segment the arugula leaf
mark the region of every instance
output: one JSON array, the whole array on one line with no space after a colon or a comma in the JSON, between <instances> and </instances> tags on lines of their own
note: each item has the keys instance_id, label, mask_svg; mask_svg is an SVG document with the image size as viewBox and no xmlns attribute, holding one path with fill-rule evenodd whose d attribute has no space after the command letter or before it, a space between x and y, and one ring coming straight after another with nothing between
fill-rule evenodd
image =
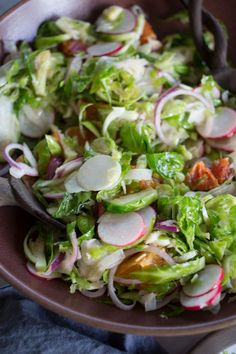
<instances>
[{"instance_id":1,"label":"arugula leaf","mask_svg":"<svg viewBox=\"0 0 236 354\"><path fill-rule=\"evenodd\" d=\"M79 192L81 193L72 194L66 193L63 199L60 203L58 208L54 215L55 218L60 218L76 214L78 214L84 209L89 209L93 202L91 198L91 192Z\"/></svg>"},{"instance_id":2,"label":"arugula leaf","mask_svg":"<svg viewBox=\"0 0 236 354\"><path fill-rule=\"evenodd\" d=\"M175 152L162 152L164 153L147 154L147 159L149 166L153 171L157 173L162 177L168 179L178 179L184 167L184 160L183 156Z\"/></svg>"}]
</instances>

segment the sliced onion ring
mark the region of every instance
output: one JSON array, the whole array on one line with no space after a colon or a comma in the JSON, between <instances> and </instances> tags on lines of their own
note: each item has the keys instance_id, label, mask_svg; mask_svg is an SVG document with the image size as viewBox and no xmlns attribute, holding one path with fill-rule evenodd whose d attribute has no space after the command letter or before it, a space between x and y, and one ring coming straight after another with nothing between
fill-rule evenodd
<instances>
[{"instance_id":1,"label":"sliced onion ring","mask_svg":"<svg viewBox=\"0 0 236 354\"><path fill-rule=\"evenodd\" d=\"M14 143L7 145L3 153L5 159L9 164L11 166L10 170L10 174L14 177L16 178L20 178L24 176L25 175L34 176L38 176L37 165L37 163L32 153L26 144L12 144ZM25 163L15 161L10 155L10 151L15 149L20 150L23 152L25 158L27 159L31 166L30 166Z\"/></svg>"},{"instance_id":2,"label":"sliced onion ring","mask_svg":"<svg viewBox=\"0 0 236 354\"><path fill-rule=\"evenodd\" d=\"M163 134L161 126L161 113L163 109L167 102L178 96L190 96L202 102L205 107L211 110L215 110L212 104L206 99L201 95L197 93L192 90L181 88L172 87L171 89L167 91L162 95L161 95L157 101L155 111L155 125L157 134L161 141L165 144L169 146L173 145L171 141Z\"/></svg>"},{"instance_id":3,"label":"sliced onion ring","mask_svg":"<svg viewBox=\"0 0 236 354\"><path fill-rule=\"evenodd\" d=\"M143 283L143 282L137 279L122 278L115 276L114 277L114 281L124 285L139 285Z\"/></svg>"},{"instance_id":4,"label":"sliced onion ring","mask_svg":"<svg viewBox=\"0 0 236 354\"><path fill-rule=\"evenodd\" d=\"M86 290L82 290L80 291L82 295L83 295L90 298L96 298L100 297L104 295L106 291L106 287L104 285L103 287L97 290L91 290L93 291Z\"/></svg>"},{"instance_id":5,"label":"sliced onion ring","mask_svg":"<svg viewBox=\"0 0 236 354\"><path fill-rule=\"evenodd\" d=\"M55 279L56 278L60 278L61 276L61 274L54 272L40 272L36 271L36 270L32 263L28 262L27 262L26 266L28 271L35 276L49 280Z\"/></svg>"},{"instance_id":6,"label":"sliced onion ring","mask_svg":"<svg viewBox=\"0 0 236 354\"><path fill-rule=\"evenodd\" d=\"M47 181L48 180L54 179L53 178L58 167L62 165L63 161L61 157L57 156L53 156L55 157L52 157L48 165L46 177Z\"/></svg>"},{"instance_id":7,"label":"sliced onion ring","mask_svg":"<svg viewBox=\"0 0 236 354\"><path fill-rule=\"evenodd\" d=\"M179 229L177 225L176 226L176 221L174 220L166 220L164 221L157 221L155 225L155 228L159 230L161 230L169 232L179 232Z\"/></svg>"},{"instance_id":8,"label":"sliced onion ring","mask_svg":"<svg viewBox=\"0 0 236 354\"><path fill-rule=\"evenodd\" d=\"M136 302L130 305L126 305L120 301L115 292L114 283L114 276L116 272L118 266L116 266L112 268L109 273L108 284L108 292L115 306L123 310L129 310L133 309L136 303Z\"/></svg>"},{"instance_id":9,"label":"sliced onion ring","mask_svg":"<svg viewBox=\"0 0 236 354\"><path fill-rule=\"evenodd\" d=\"M56 169L54 179L61 178L68 174L72 172L82 165L83 161L83 157L79 157L75 159L65 163Z\"/></svg>"},{"instance_id":10,"label":"sliced onion ring","mask_svg":"<svg viewBox=\"0 0 236 354\"><path fill-rule=\"evenodd\" d=\"M59 253L53 260L51 263L50 267L49 268L51 272L55 272L56 269L58 269L61 263L64 259L65 257L65 253Z\"/></svg>"}]
</instances>

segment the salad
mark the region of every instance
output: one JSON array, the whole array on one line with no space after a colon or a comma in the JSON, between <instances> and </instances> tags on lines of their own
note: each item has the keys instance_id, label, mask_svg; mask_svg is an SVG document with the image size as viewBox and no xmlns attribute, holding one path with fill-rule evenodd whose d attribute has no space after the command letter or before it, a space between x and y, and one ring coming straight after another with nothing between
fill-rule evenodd
<instances>
[{"instance_id":1,"label":"salad","mask_svg":"<svg viewBox=\"0 0 236 354\"><path fill-rule=\"evenodd\" d=\"M33 274L46 279L60 278L68 283L71 293L79 292L98 301L112 302L122 310L131 310L138 301L148 311L159 309L169 304L176 310L219 310L219 304L226 294L236 294L236 184L235 180L236 160L236 101L233 95L219 87L200 58L189 34L178 33L168 36L161 41L153 30L141 8L137 6L127 9L112 5L104 10L94 24L66 17L42 23L32 43L4 43L7 55L0 69L0 157L2 162L10 165L9 174L24 182L49 214L66 225L66 232L37 221L25 237L24 248L28 270ZM205 39L209 46L214 46L211 34L206 31Z\"/></svg>"}]
</instances>

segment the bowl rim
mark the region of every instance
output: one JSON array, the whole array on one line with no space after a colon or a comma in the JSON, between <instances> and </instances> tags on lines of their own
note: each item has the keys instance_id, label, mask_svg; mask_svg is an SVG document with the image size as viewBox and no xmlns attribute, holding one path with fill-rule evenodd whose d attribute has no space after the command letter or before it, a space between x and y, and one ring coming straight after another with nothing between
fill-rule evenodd
<instances>
[{"instance_id":1,"label":"bowl rim","mask_svg":"<svg viewBox=\"0 0 236 354\"><path fill-rule=\"evenodd\" d=\"M60 315L85 324L105 330L120 333L127 333L150 336L171 337L209 333L219 330L225 329L236 325L236 315L233 315L224 319L215 319L202 323L198 324L175 326L167 326L163 327L159 326L132 325L123 323L115 323L109 320L106 320L81 313L70 308L66 307L41 293L42 292L31 289L29 284L25 284L0 264L0 274L2 278L24 295L47 309Z\"/></svg>"},{"instance_id":2,"label":"bowl rim","mask_svg":"<svg viewBox=\"0 0 236 354\"><path fill-rule=\"evenodd\" d=\"M178 336L194 335L213 332L214 331L225 329L236 325L236 316L234 314L223 319L215 319L200 323L188 325L174 326L166 326L156 325L158 326L133 325L122 323L115 323L109 320L106 320L81 313L52 300L52 298L46 296L38 291L31 289L30 285L24 283L13 275L15 274L9 272L0 262L0 273L1 277L20 292L20 293L51 311L52 311L60 315L85 324L105 330L120 333L129 333L138 335L155 336L165 337ZM0 23L3 21L20 8L33 0L21 0L0 15Z\"/></svg>"}]
</instances>

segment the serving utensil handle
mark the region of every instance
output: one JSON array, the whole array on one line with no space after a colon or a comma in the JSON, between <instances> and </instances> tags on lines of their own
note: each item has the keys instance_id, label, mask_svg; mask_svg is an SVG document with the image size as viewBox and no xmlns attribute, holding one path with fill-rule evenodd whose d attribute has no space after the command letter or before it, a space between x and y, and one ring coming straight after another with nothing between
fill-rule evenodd
<instances>
[{"instance_id":1,"label":"serving utensil handle","mask_svg":"<svg viewBox=\"0 0 236 354\"><path fill-rule=\"evenodd\" d=\"M3 206L18 206L18 204L13 195L11 189L8 179L3 177L0 177L0 207Z\"/></svg>"}]
</instances>

